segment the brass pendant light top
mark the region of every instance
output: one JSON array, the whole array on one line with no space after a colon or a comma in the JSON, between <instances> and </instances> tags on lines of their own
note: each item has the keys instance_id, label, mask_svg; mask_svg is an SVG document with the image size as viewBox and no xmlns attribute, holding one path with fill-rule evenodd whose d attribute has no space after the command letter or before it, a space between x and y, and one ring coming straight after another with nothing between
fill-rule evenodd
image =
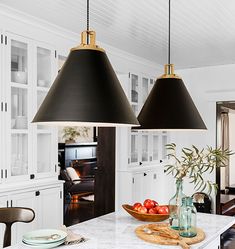
<instances>
[{"instance_id":1,"label":"brass pendant light top","mask_svg":"<svg viewBox=\"0 0 235 249\"><path fill-rule=\"evenodd\" d=\"M80 45L73 48L72 47L70 51L72 51L84 49L99 50L97 51L105 52L105 50L97 45L96 44L96 32L94 31L86 30L81 33L81 43Z\"/></svg>"},{"instance_id":2,"label":"brass pendant light top","mask_svg":"<svg viewBox=\"0 0 235 249\"><path fill-rule=\"evenodd\" d=\"M165 64L164 69L164 74L159 77L158 79L171 78L181 79L181 77L175 74L174 71L174 64Z\"/></svg>"}]
</instances>

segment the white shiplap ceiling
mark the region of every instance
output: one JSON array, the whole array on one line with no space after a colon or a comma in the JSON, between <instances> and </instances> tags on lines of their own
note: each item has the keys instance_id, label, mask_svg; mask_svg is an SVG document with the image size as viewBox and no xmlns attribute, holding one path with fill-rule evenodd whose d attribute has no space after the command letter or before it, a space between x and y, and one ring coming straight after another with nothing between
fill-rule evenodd
<instances>
[{"instance_id":1,"label":"white shiplap ceiling","mask_svg":"<svg viewBox=\"0 0 235 249\"><path fill-rule=\"evenodd\" d=\"M172 62L176 64L177 68L202 67L200 66L230 64L235 63L235 0L172 0L171 52L172 56ZM90 0L90 26L97 31L97 39L105 43L155 62L162 65L166 63L167 57L168 8L168 0ZM86 0L0 0L1 3L13 8L57 25L61 27L79 33L86 28Z\"/></svg>"}]
</instances>

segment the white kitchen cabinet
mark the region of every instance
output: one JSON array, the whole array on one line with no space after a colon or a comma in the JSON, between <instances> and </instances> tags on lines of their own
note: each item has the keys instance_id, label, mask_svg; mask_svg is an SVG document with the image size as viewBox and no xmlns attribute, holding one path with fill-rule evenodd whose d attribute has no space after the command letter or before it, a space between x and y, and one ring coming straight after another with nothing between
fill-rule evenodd
<instances>
[{"instance_id":1,"label":"white kitchen cabinet","mask_svg":"<svg viewBox=\"0 0 235 249\"><path fill-rule=\"evenodd\" d=\"M164 172L164 165L166 162L166 153L165 144L167 144L169 140L169 136L167 132L144 131L140 131L128 128L116 128L116 163L117 173L116 196L117 194L116 208L119 209L122 203L132 203L138 201L143 201L147 198L152 198L163 204L168 203L168 200L164 197L163 182L165 177ZM154 84L154 80L152 78L144 76L140 74L118 74L118 77L136 115L137 115L145 101Z\"/></svg>"},{"instance_id":2,"label":"white kitchen cabinet","mask_svg":"<svg viewBox=\"0 0 235 249\"><path fill-rule=\"evenodd\" d=\"M30 191L32 192L21 193L14 195L9 196L9 201L10 207L24 207L31 208L34 210L35 214L35 218L32 222L28 223L24 223L18 222L20 223L15 223L12 227L12 244L14 244L20 241L21 241L23 234L25 234L27 232L34 230L38 228L38 222L39 218L37 214L38 212L35 197L35 193L34 191Z\"/></svg>"},{"instance_id":3,"label":"white kitchen cabinet","mask_svg":"<svg viewBox=\"0 0 235 249\"><path fill-rule=\"evenodd\" d=\"M159 167L159 169L145 170L140 172L134 173L133 174L133 181L132 179L133 187L132 185L133 196L132 203L137 202L142 202L146 199L148 198L153 199L157 201L162 204L166 204L166 200L164 200L163 191L162 179L164 176L163 167Z\"/></svg>"},{"instance_id":4,"label":"white kitchen cabinet","mask_svg":"<svg viewBox=\"0 0 235 249\"><path fill-rule=\"evenodd\" d=\"M131 166L143 166L151 164L149 163L154 163L162 161L165 157L164 143L167 142L167 134L165 133L159 132L158 133L150 131L141 131L130 129L129 144L129 159L128 161ZM152 78L139 74L135 74L129 73L129 98L132 107L136 115L138 115L146 100L154 84L154 80ZM158 141L156 141L156 136L158 136Z\"/></svg>"},{"instance_id":5,"label":"white kitchen cabinet","mask_svg":"<svg viewBox=\"0 0 235 249\"><path fill-rule=\"evenodd\" d=\"M58 229L63 223L63 219L61 214L63 213L63 208L62 193L61 188L56 187L58 188L53 188L41 190L39 190L39 198L37 198L38 214L39 217L41 217L39 222L38 223L38 228L49 228Z\"/></svg>"},{"instance_id":6,"label":"white kitchen cabinet","mask_svg":"<svg viewBox=\"0 0 235 249\"><path fill-rule=\"evenodd\" d=\"M33 173L36 178L42 178L54 176L57 170L57 129L52 126L45 126L41 125L33 124L33 141L35 141L34 156L34 160L33 164L36 165ZM57 68L56 51L49 45L42 43L36 42L34 48L34 58L36 58L36 63L34 64L34 68L33 93L34 104L33 109L33 118L44 99L57 73Z\"/></svg>"},{"instance_id":7,"label":"white kitchen cabinet","mask_svg":"<svg viewBox=\"0 0 235 249\"><path fill-rule=\"evenodd\" d=\"M32 208L35 213L35 218L32 222L28 223L15 223L12 227L12 244L20 242L24 233L37 229L50 228L57 228L61 226L63 222L63 187L62 183L59 183L54 180L54 183L45 183L41 184L40 181L36 186L30 185L25 185L23 189L19 191L19 188L12 186L12 190L7 189L8 195L0 196L0 207L23 207ZM0 225L0 234L4 231L4 226ZM0 243L2 242L0 239Z\"/></svg>"},{"instance_id":8,"label":"white kitchen cabinet","mask_svg":"<svg viewBox=\"0 0 235 249\"><path fill-rule=\"evenodd\" d=\"M129 130L128 141L128 165L132 167L140 166L144 166L155 163L159 163L165 159L166 155L165 149L164 147L168 140L168 134L163 132L141 131L125 128ZM138 115L150 92L154 84L154 80L147 76L139 74L133 73L127 74L118 74L118 77L125 92L129 100L135 114Z\"/></svg>"},{"instance_id":9,"label":"white kitchen cabinet","mask_svg":"<svg viewBox=\"0 0 235 249\"><path fill-rule=\"evenodd\" d=\"M117 171L117 187L118 191L116 193L117 204L116 207L118 211L121 207L123 203L132 204L136 202L142 202L148 198L153 199L159 202L159 204L167 204L168 200L165 194L164 172L164 168L163 164L158 166L154 166L146 168L126 170L121 170Z\"/></svg>"},{"instance_id":10,"label":"white kitchen cabinet","mask_svg":"<svg viewBox=\"0 0 235 249\"><path fill-rule=\"evenodd\" d=\"M55 50L50 46L44 43L35 41L31 39L9 32L1 33L2 42L0 52L2 56L0 61L1 79L1 125L0 130L1 144L1 148L0 182L10 182L23 181L37 178L56 177L57 165L57 130L54 128L50 128L31 123L34 116L40 105L47 93L52 82L57 72L56 66L57 60Z\"/></svg>"}]
</instances>

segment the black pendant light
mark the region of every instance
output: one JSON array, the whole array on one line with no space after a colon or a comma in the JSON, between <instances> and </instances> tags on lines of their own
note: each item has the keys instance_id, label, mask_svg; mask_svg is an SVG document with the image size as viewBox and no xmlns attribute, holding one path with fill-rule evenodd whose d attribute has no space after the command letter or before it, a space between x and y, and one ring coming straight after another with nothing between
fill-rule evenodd
<instances>
[{"instance_id":1,"label":"black pendant light","mask_svg":"<svg viewBox=\"0 0 235 249\"><path fill-rule=\"evenodd\" d=\"M169 0L169 21L168 62L165 66L165 73L161 77L157 79L145 103L138 116L138 120L141 126L135 129L152 130L199 130L207 129L195 105L184 84L182 79L174 73L174 65L170 61L170 14L171 0Z\"/></svg>"},{"instance_id":2,"label":"black pendant light","mask_svg":"<svg viewBox=\"0 0 235 249\"><path fill-rule=\"evenodd\" d=\"M72 48L66 61L56 78L47 95L35 116L32 122L47 124L66 125L99 126L138 126L139 124L137 119L114 71L104 50L95 44L95 32L89 30L89 0L87 0L87 30L81 33L81 43L78 47Z\"/></svg>"}]
</instances>

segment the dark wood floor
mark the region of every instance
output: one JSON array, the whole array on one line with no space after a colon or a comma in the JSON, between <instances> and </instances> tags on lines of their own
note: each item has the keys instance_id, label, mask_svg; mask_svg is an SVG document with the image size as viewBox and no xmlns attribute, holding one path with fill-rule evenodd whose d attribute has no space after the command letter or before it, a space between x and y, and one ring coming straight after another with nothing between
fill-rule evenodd
<instances>
[{"instance_id":1,"label":"dark wood floor","mask_svg":"<svg viewBox=\"0 0 235 249\"><path fill-rule=\"evenodd\" d=\"M70 226L87 220L94 218L94 202L92 201L88 201L80 199L78 200L71 200L70 204L68 201L65 205L64 218L64 223L66 226Z\"/></svg>"}]
</instances>

